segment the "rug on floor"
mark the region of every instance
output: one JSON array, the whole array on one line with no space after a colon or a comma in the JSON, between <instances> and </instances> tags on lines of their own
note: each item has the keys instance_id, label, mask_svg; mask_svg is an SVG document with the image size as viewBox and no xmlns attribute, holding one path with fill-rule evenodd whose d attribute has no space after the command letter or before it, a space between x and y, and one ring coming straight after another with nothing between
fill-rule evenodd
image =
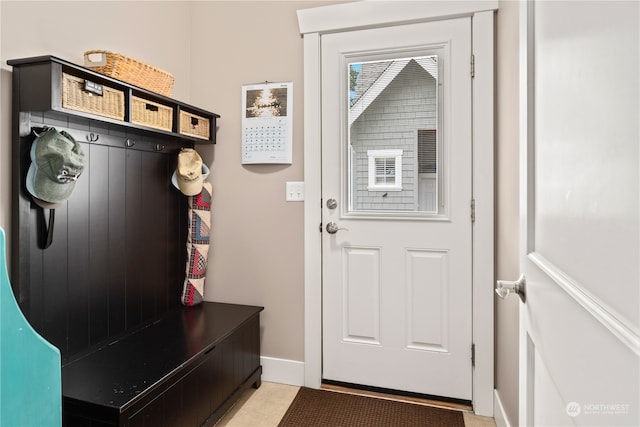
<instances>
[{"instance_id":1,"label":"rug on floor","mask_svg":"<svg viewBox=\"0 0 640 427\"><path fill-rule=\"evenodd\" d=\"M331 391L313 389L301 387L298 393L277 427L464 427L464 421L463 414L459 411L450 410L421 405Z\"/></svg>"}]
</instances>

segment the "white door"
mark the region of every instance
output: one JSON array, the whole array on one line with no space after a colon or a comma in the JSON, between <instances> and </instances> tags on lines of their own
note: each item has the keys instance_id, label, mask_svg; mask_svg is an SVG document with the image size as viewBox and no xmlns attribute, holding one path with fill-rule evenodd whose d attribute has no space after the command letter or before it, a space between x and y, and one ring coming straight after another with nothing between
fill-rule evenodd
<instances>
[{"instance_id":1,"label":"white door","mask_svg":"<svg viewBox=\"0 0 640 427\"><path fill-rule=\"evenodd\" d=\"M639 261L640 257L639 162L639 65L638 2L544 2L528 3L521 11L522 55L521 125L522 136L521 191L521 268L526 277L526 303L520 305L521 337L520 354L520 426L638 426L640 397L640 306Z\"/></svg>"},{"instance_id":2,"label":"white door","mask_svg":"<svg viewBox=\"0 0 640 427\"><path fill-rule=\"evenodd\" d=\"M471 218L472 180L471 98L471 19L467 18L322 35L322 181L323 379L469 400L472 396L472 222ZM427 182L418 178L425 173L432 174L436 182L429 188L420 188ZM431 193L432 203L425 204L419 193Z\"/></svg>"}]
</instances>

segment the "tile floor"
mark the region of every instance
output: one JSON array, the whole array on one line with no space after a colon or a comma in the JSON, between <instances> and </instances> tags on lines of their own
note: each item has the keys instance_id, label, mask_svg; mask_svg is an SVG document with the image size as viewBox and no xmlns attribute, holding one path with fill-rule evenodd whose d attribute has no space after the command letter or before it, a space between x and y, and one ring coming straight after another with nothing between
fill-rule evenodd
<instances>
[{"instance_id":1,"label":"tile floor","mask_svg":"<svg viewBox=\"0 0 640 427\"><path fill-rule=\"evenodd\" d=\"M264 382L258 390L252 388L246 391L241 398L216 425L216 427L276 427L296 395L299 388L295 386ZM495 427L495 421L491 418L477 416L468 411L463 411L465 427Z\"/></svg>"}]
</instances>

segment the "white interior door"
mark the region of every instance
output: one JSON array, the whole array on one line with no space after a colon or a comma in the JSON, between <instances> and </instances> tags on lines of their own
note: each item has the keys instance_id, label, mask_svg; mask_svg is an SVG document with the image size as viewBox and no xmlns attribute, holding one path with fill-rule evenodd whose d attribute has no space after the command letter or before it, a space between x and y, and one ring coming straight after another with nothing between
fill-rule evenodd
<instances>
[{"instance_id":1,"label":"white interior door","mask_svg":"<svg viewBox=\"0 0 640 427\"><path fill-rule=\"evenodd\" d=\"M471 96L471 17L450 20L322 35L322 181L323 379L470 400L472 396L472 222L471 218L472 178ZM434 183L419 177L429 173ZM429 204L423 199L429 193Z\"/></svg>"},{"instance_id":2,"label":"white interior door","mask_svg":"<svg viewBox=\"0 0 640 427\"><path fill-rule=\"evenodd\" d=\"M521 64L522 77L521 104L522 152L521 177L521 268L526 277L526 303L521 305L520 426L605 426L640 425L639 405L640 401L639 269L640 249L639 172L639 65L638 2L531 2L523 5L521 24L523 54Z\"/></svg>"}]
</instances>

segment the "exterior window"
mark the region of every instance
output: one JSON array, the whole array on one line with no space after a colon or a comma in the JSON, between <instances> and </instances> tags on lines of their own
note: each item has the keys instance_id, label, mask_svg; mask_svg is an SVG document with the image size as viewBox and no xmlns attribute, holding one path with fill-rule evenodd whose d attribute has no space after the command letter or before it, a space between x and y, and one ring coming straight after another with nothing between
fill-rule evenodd
<instances>
[{"instance_id":1,"label":"exterior window","mask_svg":"<svg viewBox=\"0 0 640 427\"><path fill-rule=\"evenodd\" d=\"M402 156L403 150L367 150L368 162L368 191L402 191Z\"/></svg>"}]
</instances>

